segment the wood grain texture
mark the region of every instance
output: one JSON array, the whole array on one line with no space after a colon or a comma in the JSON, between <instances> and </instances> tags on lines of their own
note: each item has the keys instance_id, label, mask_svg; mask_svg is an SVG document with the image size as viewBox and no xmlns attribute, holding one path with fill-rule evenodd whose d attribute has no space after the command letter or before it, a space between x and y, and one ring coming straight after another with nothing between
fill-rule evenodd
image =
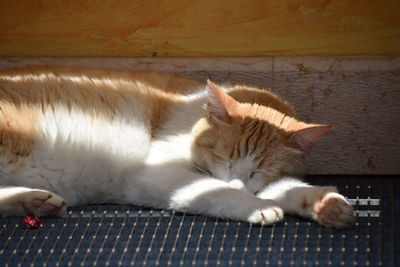
<instances>
[{"instance_id":1,"label":"wood grain texture","mask_svg":"<svg viewBox=\"0 0 400 267\"><path fill-rule=\"evenodd\" d=\"M283 97L293 105L302 119L309 122L324 123L333 125L333 133L322 142L314 147L309 157L309 172L315 174L400 174L400 144L398 140L400 135L400 56L382 56L380 57L278 57L256 58L166 58L159 59L147 58L0 58L0 69L36 65L60 65L98 67L114 69L153 70L172 72L202 82L209 78L218 83L244 83L270 89Z\"/></svg>"},{"instance_id":2,"label":"wood grain texture","mask_svg":"<svg viewBox=\"0 0 400 267\"><path fill-rule=\"evenodd\" d=\"M122 56L129 57L214 56L257 56L280 55L332 55L377 54L400 54L400 0L297 0L264 1L250 0L235 1L223 0L169 1L91 0L81 1L77 0L63 1L43 0L39 1L23 0L1 0L0 5L0 56Z\"/></svg>"}]
</instances>

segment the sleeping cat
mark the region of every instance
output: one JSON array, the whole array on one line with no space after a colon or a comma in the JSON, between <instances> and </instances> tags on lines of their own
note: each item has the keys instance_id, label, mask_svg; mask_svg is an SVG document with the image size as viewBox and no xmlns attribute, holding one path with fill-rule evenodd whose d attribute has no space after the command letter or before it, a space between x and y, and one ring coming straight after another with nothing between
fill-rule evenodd
<instances>
[{"instance_id":1,"label":"sleeping cat","mask_svg":"<svg viewBox=\"0 0 400 267\"><path fill-rule=\"evenodd\" d=\"M119 71L58 67L32 67L28 68L0 71L0 215L5 216L60 216L66 214L66 206L93 203L125 203L186 212L262 224L271 224L282 220L285 212L312 218L327 227L347 227L354 223L353 209L346 199L333 187L311 186L297 179L305 173L304 156L314 144L331 130L328 125L308 124L297 120L292 107L286 102L271 92L242 85L221 87L209 81L207 85L165 73Z\"/></svg>"}]
</instances>

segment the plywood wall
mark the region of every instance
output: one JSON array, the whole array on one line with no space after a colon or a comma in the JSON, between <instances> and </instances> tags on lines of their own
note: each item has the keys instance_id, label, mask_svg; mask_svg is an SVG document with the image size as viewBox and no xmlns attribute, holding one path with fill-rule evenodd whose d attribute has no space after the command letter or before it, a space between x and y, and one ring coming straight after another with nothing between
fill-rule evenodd
<instances>
[{"instance_id":1,"label":"plywood wall","mask_svg":"<svg viewBox=\"0 0 400 267\"><path fill-rule=\"evenodd\" d=\"M400 54L400 0L269 0L265 1L249 0L233 1L229 0L159 1L150 0L142 1L73 0L65 1L43 0L0 0L0 56L140 56L144 57L187 56L256 56L279 55L309 55Z\"/></svg>"}]
</instances>

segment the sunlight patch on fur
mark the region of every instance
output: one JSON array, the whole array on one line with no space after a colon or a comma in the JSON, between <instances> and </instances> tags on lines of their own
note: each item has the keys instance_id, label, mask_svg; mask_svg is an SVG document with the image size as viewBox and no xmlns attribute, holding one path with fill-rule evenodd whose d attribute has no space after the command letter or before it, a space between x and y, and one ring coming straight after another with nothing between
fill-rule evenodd
<instances>
[{"instance_id":1,"label":"sunlight patch on fur","mask_svg":"<svg viewBox=\"0 0 400 267\"><path fill-rule=\"evenodd\" d=\"M184 206L180 207L184 209L192 202L197 198L205 194L213 192L218 190L227 188L227 184L225 182L214 179L202 179L200 180L195 180L191 183L187 185L180 188L171 194L171 203L172 207L178 207L182 205Z\"/></svg>"}]
</instances>

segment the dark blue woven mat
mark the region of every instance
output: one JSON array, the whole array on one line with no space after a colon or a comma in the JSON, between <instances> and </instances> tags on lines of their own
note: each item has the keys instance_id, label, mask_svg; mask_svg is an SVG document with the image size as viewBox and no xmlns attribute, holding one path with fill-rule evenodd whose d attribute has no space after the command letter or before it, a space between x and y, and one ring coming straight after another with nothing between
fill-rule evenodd
<instances>
[{"instance_id":1,"label":"dark blue woven mat","mask_svg":"<svg viewBox=\"0 0 400 267\"><path fill-rule=\"evenodd\" d=\"M43 227L36 230L30 230L25 227L20 218L10 218L0 219L0 265L11 266L47 265L52 266L104 265L116 266L120 265L149 266L159 265L164 266L280 266L396 266L396 256L400 251L395 239L400 233L395 227L398 223L399 215L395 203L399 204L400 184L398 177L391 176L371 177L320 176L308 178L318 184L334 184L354 203L358 221L353 229L328 229L308 220L288 215L284 221L273 226L263 227L246 223L220 220L200 216L128 206L105 205L77 207L69 210L69 216L65 218L42 218Z\"/></svg>"}]
</instances>

